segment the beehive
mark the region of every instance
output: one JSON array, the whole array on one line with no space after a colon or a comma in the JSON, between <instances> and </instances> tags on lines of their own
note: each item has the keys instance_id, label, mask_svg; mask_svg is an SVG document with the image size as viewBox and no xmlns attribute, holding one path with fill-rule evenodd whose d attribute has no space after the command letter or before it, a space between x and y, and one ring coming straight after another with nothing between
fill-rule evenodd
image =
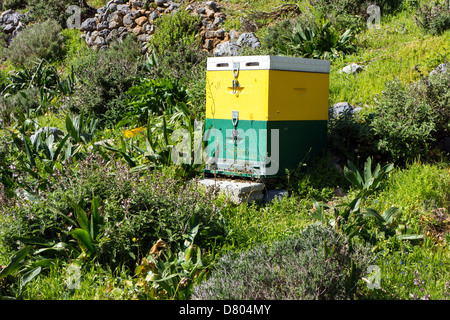
<instances>
[{"instance_id":1,"label":"beehive","mask_svg":"<svg viewBox=\"0 0 450 320\"><path fill-rule=\"evenodd\" d=\"M330 62L325 60L308 59L276 56L241 56L237 57L216 57L207 59L206 88L206 116L204 137L207 157L204 171L210 173L267 178L282 175L286 169L294 168L308 156L312 157L321 153L326 148L327 132Z\"/></svg>"}]
</instances>

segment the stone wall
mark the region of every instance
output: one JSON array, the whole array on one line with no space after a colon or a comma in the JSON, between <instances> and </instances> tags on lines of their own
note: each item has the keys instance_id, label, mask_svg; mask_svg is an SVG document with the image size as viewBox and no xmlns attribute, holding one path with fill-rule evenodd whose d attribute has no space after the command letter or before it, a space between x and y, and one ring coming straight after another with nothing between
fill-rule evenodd
<instances>
[{"instance_id":1,"label":"stone wall","mask_svg":"<svg viewBox=\"0 0 450 320\"><path fill-rule=\"evenodd\" d=\"M105 6L98 9L95 17L84 20L80 28L88 46L101 49L107 47L110 42L116 40L121 41L130 33L135 34L142 45L143 52L149 50L147 44L156 30L155 21L164 15L173 13L179 10L185 10L200 17L202 24L198 34L202 38L204 50L212 51L218 44L229 40L229 36L221 26L226 19L226 15L216 3L212 1L190 3L186 8L182 9L180 4L172 1L160 0L152 0L147 8L144 7L144 1L135 1L111 0Z\"/></svg>"}]
</instances>

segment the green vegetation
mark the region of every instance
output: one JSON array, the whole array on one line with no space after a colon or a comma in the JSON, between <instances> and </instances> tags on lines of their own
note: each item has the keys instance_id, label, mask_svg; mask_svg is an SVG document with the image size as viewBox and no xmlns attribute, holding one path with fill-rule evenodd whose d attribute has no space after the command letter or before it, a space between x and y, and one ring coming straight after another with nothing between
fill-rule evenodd
<instances>
[{"instance_id":1,"label":"green vegetation","mask_svg":"<svg viewBox=\"0 0 450 320\"><path fill-rule=\"evenodd\" d=\"M357 0L266 1L221 1L228 16L223 28L255 32L262 44L260 49L246 49L246 54L279 54L331 60L329 105L345 101L362 109L357 113L330 114L327 154L286 174L270 186L287 190L289 195L271 201L235 204L222 195L200 189L195 180L202 176L202 164L175 163L176 156L193 160L196 122L204 120L206 58L212 54L202 50L197 33L201 21L184 11L160 17L149 45L153 54L143 55L140 43L131 35L101 51L85 47L80 31L64 28L65 6L79 1L28 1L2 1L3 9L35 9L26 26L1 53L0 90L0 299L109 299L114 300L137 299L357 299L448 300L450 295L450 179L448 145L450 116L449 85L450 38L448 1L376 1L381 8L380 29L367 27L367 1ZM184 133L190 133L191 154L173 149ZM364 67L360 73L346 74L341 69L354 61ZM106 1L87 1L92 6L104 6Z\"/></svg>"}]
</instances>

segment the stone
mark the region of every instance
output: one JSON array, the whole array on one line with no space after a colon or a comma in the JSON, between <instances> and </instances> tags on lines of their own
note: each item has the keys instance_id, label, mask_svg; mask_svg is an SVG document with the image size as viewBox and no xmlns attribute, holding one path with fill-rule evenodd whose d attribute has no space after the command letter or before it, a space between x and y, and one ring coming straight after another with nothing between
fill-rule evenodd
<instances>
[{"instance_id":1,"label":"stone","mask_svg":"<svg viewBox=\"0 0 450 320\"><path fill-rule=\"evenodd\" d=\"M100 48L102 46L106 45L106 43L105 38L101 37L102 36L97 36L94 41L93 45Z\"/></svg>"},{"instance_id":2,"label":"stone","mask_svg":"<svg viewBox=\"0 0 450 320\"><path fill-rule=\"evenodd\" d=\"M197 15L198 14L204 15L206 12L206 8L200 7L202 8L198 8L196 11Z\"/></svg>"},{"instance_id":3,"label":"stone","mask_svg":"<svg viewBox=\"0 0 450 320\"><path fill-rule=\"evenodd\" d=\"M117 6L117 10L123 13L123 14L127 14L131 12L131 7L129 5L125 4L122 4Z\"/></svg>"},{"instance_id":4,"label":"stone","mask_svg":"<svg viewBox=\"0 0 450 320\"><path fill-rule=\"evenodd\" d=\"M236 30L232 29L229 32L229 36L230 40L236 40L237 42L237 38L238 40L240 35Z\"/></svg>"},{"instance_id":5,"label":"stone","mask_svg":"<svg viewBox=\"0 0 450 320\"><path fill-rule=\"evenodd\" d=\"M208 1L206 2L206 6L207 6L212 10L215 12L219 11L218 10L218 8L215 2L213 1Z\"/></svg>"},{"instance_id":6,"label":"stone","mask_svg":"<svg viewBox=\"0 0 450 320\"><path fill-rule=\"evenodd\" d=\"M218 57L229 56L238 56L242 47L238 46L235 42L231 41L227 41L219 44L215 47L214 56Z\"/></svg>"},{"instance_id":7,"label":"stone","mask_svg":"<svg viewBox=\"0 0 450 320\"><path fill-rule=\"evenodd\" d=\"M166 4L167 4L166 0L155 0L155 3L156 5L161 7L165 5Z\"/></svg>"},{"instance_id":8,"label":"stone","mask_svg":"<svg viewBox=\"0 0 450 320\"><path fill-rule=\"evenodd\" d=\"M96 29L96 26L97 22L96 18L87 18L81 25L80 30L83 31L92 31Z\"/></svg>"},{"instance_id":9,"label":"stone","mask_svg":"<svg viewBox=\"0 0 450 320\"><path fill-rule=\"evenodd\" d=\"M159 16L159 15L157 11L153 11L150 15L149 18L150 20L154 20L158 18Z\"/></svg>"},{"instance_id":10,"label":"stone","mask_svg":"<svg viewBox=\"0 0 450 320\"><path fill-rule=\"evenodd\" d=\"M104 30L99 31L98 36L100 36L104 38L105 39L106 39L111 31L112 30L106 29L102 29Z\"/></svg>"},{"instance_id":11,"label":"stone","mask_svg":"<svg viewBox=\"0 0 450 320\"><path fill-rule=\"evenodd\" d=\"M118 29L114 29L110 31L108 35L105 39L106 42L109 43L117 39L117 38L119 34Z\"/></svg>"},{"instance_id":12,"label":"stone","mask_svg":"<svg viewBox=\"0 0 450 320\"><path fill-rule=\"evenodd\" d=\"M137 26L132 29L132 33L136 35L139 35L143 33L143 30L141 26Z\"/></svg>"},{"instance_id":13,"label":"stone","mask_svg":"<svg viewBox=\"0 0 450 320\"><path fill-rule=\"evenodd\" d=\"M198 181L198 185L208 190L218 190L218 192L224 195L231 201L237 204L239 204L247 202L251 202L259 200L263 200L263 192L265 187L264 183L253 182L247 181L225 180L217 180L213 178L203 178Z\"/></svg>"},{"instance_id":14,"label":"stone","mask_svg":"<svg viewBox=\"0 0 450 320\"><path fill-rule=\"evenodd\" d=\"M13 24L9 24L5 26L3 30L4 33L9 34L13 33L15 29L15 26Z\"/></svg>"},{"instance_id":15,"label":"stone","mask_svg":"<svg viewBox=\"0 0 450 320\"><path fill-rule=\"evenodd\" d=\"M141 7L143 6L143 2L141 1L131 1L131 2L132 7L139 8L137 7Z\"/></svg>"},{"instance_id":16,"label":"stone","mask_svg":"<svg viewBox=\"0 0 450 320\"><path fill-rule=\"evenodd\" d=\"M148 42L150 40L150 36L144 33L139 35L138 35L137 39L141 42Z\"/></svg>"},{"instance_id":17,"label":"stone","mask_svg":"<svg viewBox=\"0 0 450 320\"><path fill-rule=\"evenodd\" d=\"M364 70L363 67L355 63L351 63L353 64L348 65L341 70L343 72L347 74L353 74L362 72Z\"/></svg>"},{"instance_id":18,"label":"stone","mask_svg":"<svg viewBox=\"0 0 450 320\"><path fill-rule=\"evenodd\" d=\"M145 16L142 16L136 19L135 20L136 24L140 26L143 26L148 20L149 19Z\"/></svg>"},{"instance_id":19,"label":"stone","mask_svg":"<svg viewBox=\"0 0 450 320\"><path fill-rule=\"evenodd\" d=\"M254 48L258 48L262 45L261 44L259 40L253 32L248 32L250 33L242 33L238 39L236 43L238 45L242 47L242 46L246 46L256 49Z\"/></svg>"},{"instance_id":20,"label":"stone","mask_svg":"<svg viewBox=\"0 0 450 320\"><path fill-rule=\"evenodd\" d=\"M223 16L217 16L214 20L213 24L216 25L218 25L226 20Z\"/></svg>"},{"instance_id":21,"label":"stone","mask_svg":"<svg viewBox=\"0 0 450 320\"><path fill-rule=\"evenodd\" d=\"M113 21L109 22L108 28L111 29L116 29L120 27L121 27L122 23L122 21L112 20Z\"/></svg>"},{"instance_id":22,"label":"stone","mask_svg":"<svg viewBox=\"0 0 450 320\"><path fill-rule=\"evenodd\" d=\"M289 196L289 192L286 190L268 190L268 191L264 193L264 197L263 199L264 203L268 203L276 199L281 199Z\"/></svg>"},{"instance_id":23,"label":"stone","mask_svg":"<svg viewBox=\"0 0 450 320\"><path fill-rule=\"evenodd\" d=\"M169 7L168 9L169 11L173 11L173 12L179 9L180 5L180 4L173 2L171 2Z\"/></svg>"},{"instance_id":24,"label":"stone","mask_svg":"<svg viewBox=\"0 0 450 320\"><path fill-rule=\"evenodd\" d=\"M224 29L220 29L216 31L215 30L214 35L215 37L223 39L225 35L225 31Z\"/></svg>"},{"instance_id":25,"label":"stone","mask_svg":"<svg viewBox=\"0 0 450 320\"><path fill-rule=\"evenodd\" d=\"M215 37L215 31L206 31L205 33L205 37L206 39L210 39Z\"/></svg>"},{"instance_id":26,"label":"stone","mask_svg":"<svg viewBox=\"0 0 450 320\"><path fill-rule=\"evenodd\" d=\"M108 29L109 25L108 21L102 21L104 22L100 22L97 26L97 30L100 31L105 30L103 29Z\"/></svg>"},{"instance_id":27,"label":"stone","mask_svg":"<svg viewBox=\"0 0 450 320\"><path fill-rule=\"evenodd\" d=\"M128 27L129 28L133 28L137 25L136 24L134 20L133 14L129 13L130 14L126 14L123 18L123 22L124 26Z\"/></svg>"},{"instance_id":28,"label":"stone","mask_svg":"<svg viewBox=\"0 0 450 320\"><path fill-rule=\"evenodd\" d=\"M154 34L155 30L156 30L156 26L152 24L148 24L144 27L146 28L144 29L146 33L150 35Z\"/></svg>"},{"instance_id":29,"label":"stone","mask_svg":"<svg viewBox=\"0 0 450 320\"><path fill-rule=\"evenodd\" d=\"M450 64L443 63L439 65L429 73L429 76L433 76L437 74L446 73L447 73L449 65Z\"/></svg>"},{"instance_id":30,"label":"stone","mask_svg":"<svg viewBox=\"0 0 450 320\"><path fill-rule=\"evenodd\" d=\"M209 51L214 49L214 39L206 39L205 42L204 48Z\"/></svg>"}]
</instances>

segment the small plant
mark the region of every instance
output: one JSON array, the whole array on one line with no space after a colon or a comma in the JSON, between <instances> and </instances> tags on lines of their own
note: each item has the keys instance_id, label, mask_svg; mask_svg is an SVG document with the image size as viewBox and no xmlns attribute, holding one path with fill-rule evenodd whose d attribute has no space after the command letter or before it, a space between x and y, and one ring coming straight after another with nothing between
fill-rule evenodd
<instances>
[{"instance_id":1,"label":"small plant","mask_svg":"<svg viewBox=\"0 0 450 320\"><path fill-rule=\"evenodd\" d=\"M328 59L332 60L357 50L353 43L354 37L350 29L346 30L343 34L339 34L333 27L329 21L324 23L311 26L303 26L299 25L294 28L293 33L284 37L284 42L278 43L278 47L276 48L280 53L288 55L297 55L305 58Z\"/></svg>"},{"instance_id":2,"label":"small plant","mask_svg":"<svg viewBox=\"0 0 450 320\"><path fill-rule=\"evenodd\" d=\"M351 299L356 288L356 284L362 272L372 258L367 248L355 245L351 251L348 242L348 238L339 234L332 229L319 226L309 226L298 234L276 242L270 246L261 244L240 253L230 252L220 259L216 264L210 278L194 288L192 299L197 300L221 299L230 300L281 300L285 299L318 300L330 300Z\"/></svg>"},{"instance_id":3,"label":"small plant","mask_svg":"<svg viewBox=\"0 0 450 320\"><path fill-rule=\"evenodd\" d=\"M447 0L443 0L443 1L428 3L418 7L415 14L414 19L416 23L423 31L432 35L438 35L449 29L450 29L450 2Z\"/></svg>"},{"instance_id":4,"label":"small plant","mask_svg":"<svg viewBox=\"0 0 450 320\"><path fill-rule=\"evenodd\" d=\"M13 65L24 67L31 66L36 61L43 59L49 61L56 61L62 58L64 54L63 43L64 39L61 35L62 27L54 20L47 20L42 22L36 23L22 31L16 36L9 47L4 50L4 53Z\"/></svg>"}]
</instances>

